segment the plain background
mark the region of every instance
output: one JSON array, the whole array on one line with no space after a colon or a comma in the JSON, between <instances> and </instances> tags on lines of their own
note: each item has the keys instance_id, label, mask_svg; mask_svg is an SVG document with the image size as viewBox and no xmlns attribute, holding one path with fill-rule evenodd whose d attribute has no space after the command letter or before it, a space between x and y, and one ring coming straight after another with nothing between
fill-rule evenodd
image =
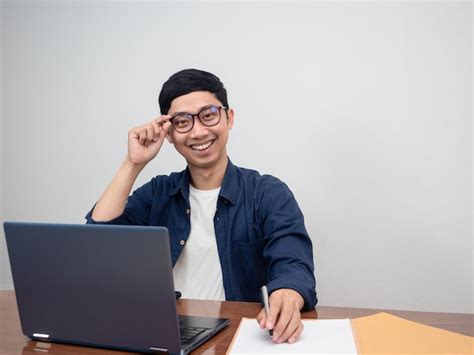
<instances>
[{"instance_id":1,"label":"plain background","mask_svg":"<svg viewBox=\"0 0 474 355\"><path fill-rule=\"evenodd\" d=\"M235 125L230 135L229 154L234 163L277 176L289 185L302 208L314 246L318 296L322 305L458 312L473 312L472 167L472 4L468 2L237 2L129 2L91 1L77 2L3 1L1 11L2 109L1 113L0 220L84 223L84 217L113 176L126 153L127 129L151 120L159 114L157 99L162 83L177 70L193 67L211 71L220 77L228 89L230 105L235 109ZM184 169L186 161L167 143L162 152L141 174L137 186L154 176ZM13 288L3 233L0 237L0 284L3 289Z\"/></svg>"}]
</instances>

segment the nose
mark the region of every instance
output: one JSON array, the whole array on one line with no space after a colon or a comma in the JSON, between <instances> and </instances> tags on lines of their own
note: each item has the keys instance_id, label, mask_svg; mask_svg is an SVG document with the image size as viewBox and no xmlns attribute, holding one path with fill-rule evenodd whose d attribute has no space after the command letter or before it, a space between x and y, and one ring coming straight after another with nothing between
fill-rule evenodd
<instances>
[{"instance_id":1,"label":"nose","mask_svg":"<svg viewBox=\"0 0 474 355\"><path fill-rule=\"evenodd\" d=\"M191 131L190 130L190 135L192 138L201 137L206 135L208 131L206 126L203 125L197 116L195 116L194 119L194 125Z\"/></svg>"}]
</instances>

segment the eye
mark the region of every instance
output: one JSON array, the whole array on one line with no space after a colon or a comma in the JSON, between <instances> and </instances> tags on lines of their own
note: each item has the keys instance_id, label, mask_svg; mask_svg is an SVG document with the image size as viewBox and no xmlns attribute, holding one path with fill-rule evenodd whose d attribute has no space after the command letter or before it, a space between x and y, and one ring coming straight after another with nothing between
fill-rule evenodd
<instances>
[{"instance_id":1,"label":"eye","mask_svg":"<svg viewBox=\"0 0 474 355\"><path fill-rule=\"evenodd\" d=\"M186 127L190 125L192 121L192 118L188 116L184 115L179 115L181 116L175 116L175 118L173 120L173 125L178 128L182 128Z\"/></svg>"},{"instance_id":2,"label":"eye","mask_svg":"<svg viewBox=\"0 0 474 355\"><path fill-rule=\"evenodd\" d=\"M213 107L208 108L201 112L200 116L202 120L209 121L211 121L218 117L219 113L219 112L218 108L213 106Z\"/></svg>"}]
</instances>

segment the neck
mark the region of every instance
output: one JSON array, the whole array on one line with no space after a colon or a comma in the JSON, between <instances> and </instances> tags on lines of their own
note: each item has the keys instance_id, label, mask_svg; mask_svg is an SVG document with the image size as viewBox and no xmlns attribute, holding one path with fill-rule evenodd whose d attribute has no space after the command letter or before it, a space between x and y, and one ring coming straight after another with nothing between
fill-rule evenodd
<instances>
[{"instance_id":1,"label":"neck","mask_svg":"<svg viewBox=\"0 0 474 355\"><path fill-rule=\"evenodd\" d=\"M222 184L227 166L228 162L228 158L225 154L225 159L222 159L213 166L208 168L201 168L189 165L188 166L190 171L191 179L191 183L196 189L203 190L210 190L219 188Z\"/></svg>"}]
</instances>

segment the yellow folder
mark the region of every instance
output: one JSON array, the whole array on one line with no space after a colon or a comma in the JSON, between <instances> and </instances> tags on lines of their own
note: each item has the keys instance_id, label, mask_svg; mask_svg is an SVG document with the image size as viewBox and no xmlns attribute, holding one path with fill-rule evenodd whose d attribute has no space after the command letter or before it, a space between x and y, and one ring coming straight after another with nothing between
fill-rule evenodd
<instances>
[{"instance_id":1,"label":"yellow folder","mask_svg":"<svg viewBox=\"0 0 474 355\"><path fill-rule=\"evenodd\" d=\"M413 354L422 355L435 354L447 354L451 355L460 354L474 354L474 338L469 336L459 334L424 325L391 315L383 312L370 316L353 319L351 321L354 335L358 350L359 355L377 355L388 354L392 355L399 354L408 355Z\"/></svg>"}]
</instances>

